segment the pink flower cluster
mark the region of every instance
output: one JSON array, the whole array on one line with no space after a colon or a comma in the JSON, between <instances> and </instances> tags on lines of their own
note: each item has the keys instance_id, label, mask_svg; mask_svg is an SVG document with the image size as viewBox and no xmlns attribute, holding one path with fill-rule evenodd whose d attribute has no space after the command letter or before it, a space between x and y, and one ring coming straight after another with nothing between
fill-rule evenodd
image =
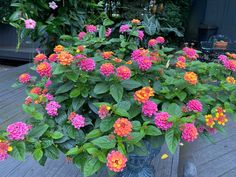
<instances>
[{"instance_id":1,"label":"pink flower cluster","mask_svg":"<svg viewBox=\"0 0 236 177\"><path fill-rule=\"evenodd\" d=\"M148 51L141 48L139 49L137 49L132 52L131 56L132 60L133 60L137 62L138 61L140 57L147 56L148 52Z\"/></svg>"},{"instance_id":2,"label":"pink flower cluster","mask_svg":"<svg viewBox=\"0 0 236 177\"><path fill-rule=\"evenodd\" d=\"M157 40L155 39L150 39L148 42L148 46L150 47L154 47L157 43Z\"/></svg>"},{"instance_id":3,"label":"pink flower cluster","mask_svg":"<svg viewBox=\"0 0 236 177\"><path fill-rule=\"evenodd\" d=\"M146 56L142 57L139 57L138 61L137 59L138 66L141 71L145 71L150 69L152 66L152 62L150 58Z\"/></svg>"},{"instance_id":4,"label":"pink flower cluster","mask_svg":"<svg viewBox=\"0 0 236 177\"><path fill-rule=\"evenodd\" d=\"M45 109L47 112L47 114L53 117L57 116L58 114L58 109L62 107L61 106L58 102L54 101L50 101L49 104L48 102L45 108Z\"/></svg>"},{"instance_id":5,"label":"pink flower cluster","mask_svg":"<svg viewBox=\"0 0 236 177\"><path fill-rule=\"evenodd\" d=\"M23 140L30 130L31 130L32 126L30 125L25 124L27 123L21 122L16 122L12 124L10 124L7 128L8 136L10 140Z\"/></svg>"},{"instance_id":6,"label":"pink flower cluster","mask_svg":"<svg viewBox=\"0 0 236 177\"><path fill-rule=\"evenodd\" d=\"M9 151L13 150L12 149L12 148L7 141L0 140L0 161L2 161L8 158L9 157L8 152Z\"/></svg>"},{"instance_id":7,"label":"pink flower cluster","mask_svg":"<svg viewBox=\"0 0 236 177\"><path fill-rule=\"evenodd\" d=\"M168 122L167 119L169 118L169 114L166 112L159 112L161 113L156 113L154 120L157 127L161 129L162 130L167 130L172 127L173 123L172 122Z\"/></svg>"},{"instance_id":8,"label":"pink flower cluster","mask_svg":"<svg viewBox=\"0 0 236 177\"><path fill-rule=\"evenodd\" d=\"M48 101L52 101L53 99L53 95L49 94L48 92L46 95L45 93L45 96Z\"/></svg>"},{"instance_id":9,"label":"pink flower cluster","mask_svg":"<svg viewBox=\"0 0 236 177\"><path fill-rule=\"evenodd\" d=\"M97 27L94 25L86 25L85 27L87 32L91 33L95 33L97 31Z\"/></svg>"},{"instance_id":10,"label":"pink flower cluster","mask_svg":"<svg viewBox=\"0 0 236 177\"><path fill-rule=\"evenodd\" d=\"M81 40L83 39L86 34L86 32L83 32L83 31L78 34L78 39Z\"/></svg>"},{"instance_id":11,"label":"pink flower cluster","mask_svg":"<svg viewBox=\"0 0 236 177\"><path fill-rule=\"evenodd\" d=\"M187 104L187 108L189 111L202 112L202 104L199 100L193 99L194 100L190 100Z\"/></svg>"},{"instance_id":12,"label":"pink flower cluster","mask_svg":"<svg viewBox=\"0 0 236 177\"><path fill-rule=\"evenodd\" d=\"M117 77L123 80L128 80L131 76L131 70L126 66L120 66L116 69L116 73Z\"/></svg>"},{"instance_id":13,"label":"pink flower cluster","mask_svg":"<svg viewBox=\"0 0 236 177\"><path fill-rule=\"evenodd\" d=\"M198 133L197 129L193 123L185 123L181 129L182 133L182 134L181 138L185 141L187 142L191 142L195 140L196 138L197 140Z\"/></svg>"},{"instance_id":14,"label":"pink flower cluster","mask_svg":"<svg viewBox=\"0 0 236 177\"><path fill-rule=\"evenodd\" d=\"M86 71L93 71L94 70L96 65L94 60L91 58L85 58L87 59L83 59L78 62L78 64L81 69L81 70Z\"/></svg>"},{"instance_id":15,"label":"pink flower cluster","mask_svg":"<svg viewBox=\"0 0 236 177\"><path fill-rule=\"evenodd\" d=\"M36 22L35 21L31 19L26 19L28 20L24 20L26 30L27 29L35 29L36 25Z\"/></svg>"},{"instance_id":16,"label":"pink flower cluster","mask_svg":"<svg viewBox=\"0 0 236 177\"><path fill-rule=\"evenodd\" d=\"M98 111L98 114L101 119L103 119L109 115L109 110L110 110L108 106L105 105L101 105Z\"/></svg>"},{"instance_id":17,"label":"pink flower cluster","mask_svg":"<svg viewBox=\"0 0 236 177\"><path fill-rule=\"evenodd\" d=\"M42 77L45 77L43 76L47 77L51 77L52 71L52 65L51 67L50 63L46 62L43 62L39 64L36 68L36 72Z\"/></svg>"},{"instance_id":18,"label":"pink flower cluster","mask_svg":"<svg viewBox=\"0 0 236 177\"><path fill-rule=\"evenodd\" d=\"M164 37L159 36L159 37L156 38L156 40L158 44L162 44L166 42L165 41Z\"/></svg>"},{"instance_id":19,"label":"pink flower cluster","mask_svg":"<svg viewBox=\"0 0 236 177\"><path fill-rule=\"evenodd\" d=\"M115 73L115 69L112 63L105 63L101 65L100 68L100 73L104 76L109 77L110 75Z\"/></svg>"},{"instance_id":20,"label":"pink flower cluster","mask_svg":"<svg viewBox=\"0 0 236 177\"><path fill-rule=\"evenodd\" d=\"M145 102L142 106L142 112L144 116L152 117L158 110L157 105L155 102L149 100Z\"/></svg>"},{"instance_id":21,"label":"pink flower cluster","mask_svg":"<svg viewBox=\"0 0 236 177\"><path fill-rule=\"evenodd\" d=\"M45 86L47 89L52 83L52 81L50 79L46 81Z\"/></svg>"},{"instance_id":22,"label":"pink flower cluster","mask_svg":"<svg viewBox=\"0 0 236 177\"><path fill-rule=\"evenodd\" d=\"M136 31L138 32L138 37L140 41L142 41L144 37L144 32L141 30Z\"/></svg>"},{"instance_id":23,"label":"pink flower cluster","mask_svg":"<svg viewBox=\"0 0 236 177\"><path fill-rule=\"evenodd\" d=\"M18 79L20 83L25 84L29 83L31 79L31 78L30 74L26 73L24 73L20 75Z\"/></svg>"},{"instance_id":24,"label":"pink flower cluster","mask_svg":"<svg viewBox=\"0 0 236 177\"><path fill-rule=\"evenodd\" d=\"M218 58L222 63L226 69L233 71L236 71L236 61L234 60L229 60L227 56L223 55L220 55Z\"/></svg>"},{"instance_id":25,"label":"pink flower cluster","mask_svg":"<svg viewBox=\"0 0 236 177\"><path fill-rule=\"evenodd\" d=\"M194 60L198 58L199 57L196 50L192 48L186 47L184 47L183 50L185 56L190 59Z\"/></svg>"},{"instance_id":26,"label":"pink flower cluster","mask_svg":"<svg viewBox=\"0 0 236 177\"><path fill-rule=\"evenodd\" d=\"M119 31L121 33L123 33L129 31L130 28L129 25L125 24L126 25L121 25Z\"/></svg>"},{"instance_id":27,"label":"pink flower cluster","mask_svg":"<svg viewBox=\"0 0 236 177\"><path fill-rule=\"evenodd\" d=\"M85 118L81 115L76 114L72 119L71 122L73 126L77 129L79 129L85 126L86 125L85 120Z\"/></svg>"},{"instance_id":28,"label":"pink flower cluster","mask_svg":"<svg viewBox=\"0 0 236 177\"><path fill-rule=\"evenodd\" d=\"M110 28L108 28L105 33L105 37L109 37L111 35L112 31L112 29Z\"/></svg>"},{"instance_id":29,"label":"pink flower cluster","mask_svg":"<svg viewBox=\"0 0 236 177\"><path fill-rule=\"evenodd\" d=\"M52 54L51 54L48 59L50 62L56 62L57 60L58 54L54 54L56 53Z\"/></svg>"}]
</instances>

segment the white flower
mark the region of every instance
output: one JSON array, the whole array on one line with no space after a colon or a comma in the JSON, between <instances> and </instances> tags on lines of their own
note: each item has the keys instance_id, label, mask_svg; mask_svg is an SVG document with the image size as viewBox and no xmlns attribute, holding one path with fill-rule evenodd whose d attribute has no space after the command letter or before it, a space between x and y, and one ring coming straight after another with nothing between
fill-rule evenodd
<instances>
[{"instance_id":1,"label":"white flower","mask_svg":"<svg viewBox=\"0 0 236 177\"><path fill-rule=\"evenodd\" d=\"M59 7L57 5L54 1L50 2L49 3L49 7L54 10Z\"/></svg>"}]
</instances>

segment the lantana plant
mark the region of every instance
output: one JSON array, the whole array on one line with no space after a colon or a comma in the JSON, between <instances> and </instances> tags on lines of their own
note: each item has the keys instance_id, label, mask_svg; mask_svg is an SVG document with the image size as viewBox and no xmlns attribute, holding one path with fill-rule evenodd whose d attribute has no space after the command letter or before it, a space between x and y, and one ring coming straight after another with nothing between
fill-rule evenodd
<instances>
[{"instance_id":1,"label":"lantana plant","mask_svg":"<svg viewBox=\"0 0 236 177\"><path fill-rule=\"evenodd\" d=\"M111 174L115 172L121 172L127 165L130 153L140 154L140 146L143 154L147 150L143 141L148 141L152 147L157 147L166 143L171 153L175 152L176 148L181 143L195 141L200 135L210 137L209 135L218 131L223 131L223 127L227 122L229 116L234 118L236 100L235 79L232 75L236 68L235 54L220 55L218 63L205 63L198 61L198 51L192 48L186 47L182 50L176 52L174 48L165 47L166 40L162 37L149 40L147 45L142 43L144 36L139 20L133 20L128 24L122 24L119 30L120 36L115 38L110 38L113 29L107 29L103 26L86 25L85 31L79 33L77 37L62 36L63 43L54 48L54 53L49 56L40 53L34 57L34 65L32 69L35 73L24 73L19 76L18 83L26 86L28 95L23 106L23 110L30 115L26 122L17 122L9 125L0 137L0 159L5 160L9 154L17 160L24 160L26 151L30 153L42 166L48 158L55 159L59 158L60 151L70 158L85 176L90 176L106 165Z\"/></svg>"}]
</instances>

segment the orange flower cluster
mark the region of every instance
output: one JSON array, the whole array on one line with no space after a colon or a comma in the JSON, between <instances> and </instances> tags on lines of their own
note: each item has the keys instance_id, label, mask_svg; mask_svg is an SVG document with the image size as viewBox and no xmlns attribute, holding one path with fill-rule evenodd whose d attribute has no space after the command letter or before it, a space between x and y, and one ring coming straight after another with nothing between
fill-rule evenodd
<instances>
[{"instance_id":1,"label":"orange flower cluster","mask_svg":"<svg viewBox=\"0 0 236 177\"><path fill-rule=\"evenodd\" d=\"M85 48L85 46L80 45L79 47L78 45L76 52L79 52L77 53L82 52L83 52Z\"/></svg>"},{"instance_id":2,"label":"orange flower cluster","mask_svg":"<svg viewBox=\"0 0 236 177\"><path fill-rule=\"evenodd\" d=\"M118 63L122 62L122 59L116 58L114 58L113 61L117 63Z\"/></svg>"},{"instance_id":3,"label":"orange flower cluster","mask_svg":"<svg viewBox=\"0 0 236 177\"><path fill-rule=\"evenodd\" d=\"M177 61L176 63L176 67L183 69L185 69L186 65L185 62L181 61Z\"/></svg>"},{"instance_id":4,"label":"orange flower cluster","mask_svg":"<svg viewBox=\"0 0 236 177\"><path fill-rule=\"evenodd\" d=\"M131 65L132 64L132 60L128 60L126 63L126 64Z\"/></svg>"},{"instance_id":5,"label":"orange flower cluster","mask_svg":"<svg viewBox=\"0 0 236 177\"><path fill-rule=\"evenodd\" d=\"M235 81L234 77L227 77L226 80L227 83L232 84L236 84L236 79Z\"/></svg>"},{"instance_id":6,"label":"orange flower cluster","mask_svg":"<svg viewBox=\"0 0 236 177\"><path fill-rule=\"evenodd\" d=\"M41 53L37 55L34 57L34 63L37 63L43 61L47 59L47 56L44 54Z\"/></svg>"},{"instance_id":7,"label":"orange flower cluster","mask_svg":"<svg viewBox=\"0 0 236 177\"><path fill-rule=\"evenodd\" d=\"M223 113L225 113L225 109L224 111L222 107L218 107L216 110L216 114L215 119L218 123L219 125L223 125L224 127L225 123L229 122L228 121L228 119L227 116Z\"/></svg>"},{"instance_id":8,"label":"orange flower cluster","mask_svg":"<svg viewBox=\"0 0 236 177\"><path fill-rule=\"evenodd\" d=\"M58 53L58 60L60 64L66 66L66 65L70 65L73 61L73 57L70 53L66 51L62 51L59 55Z\"/></svg>"},{"instance_id":9,"label":"orange flower cluster","mask_svg":"<svg viewBox=\"0 0 236 177\"><path fill-rule=\"evenodd\" d=\"M31 89L30 92L31 94L35 94L40 95L42 93L42 89L39 87L35 87Z\"/></svg>"},{"instance_id":10,"label":"orange flower cluster","mask_svg":"<svg viewBox=\"0 0 236 177\"><path fill-rule=\"evenodd\" d=\"M131 23L132 22L134 24L139 24L140 22L140 20L138 19L132 19Z\"/></svg>"},{"instance_id":11,"label":"orange flower cluster","mask_svg":"<svg viewBox=\"0 0 236 177\"><path fill-rule=\"evenodd\" d=\"M120 118L118 119L117 119L113 126L114 128L114 133L121 137L125 137L129 135L131 133L132 129L132 124L128 119L124 118Z\"/></svg>"},{"instance_id":12,"label":"orange flower cluster","mask_svg":"<svg viewBox=\"0 0 236 177\"><path fill-rule=\"evenodd\" d=\"M236 54L235 53L231 53L227 52L226 54L229 58L236 59Z\"/></svg>"},{"instance_id":13,"label":"orange flower cluster","mask_svg":"<svg viewBox=\"0 0 236 177\"><path fill-rule=\"evenodd\" d=\"M136 100L140 103L144 103L144 102L148 101L151 96L154 96L154 92L153 88L149 87L143 87L143 88L135 92L134 96L134 100Z\"/></svg>"},{"instance_id":14,"label":"orange flower cluster","mask_svg":"<svg viewBox=\"0 0 236 177\"><path fill-rule=\"evenodd\" d=\"M68 120L71 121L72 121L72 120L76 115L76 113L75 112L71 112L68 117Z\"/></svg>"},{"instance_id":15,"label":"orange flower cluster","mask_svg":"<svg viewBox=\"0 0 236 177\"><path fill-rule=\"evenodd\" d=\"M110 152L107 156L107 164L106 164L109 170L116 172L120 172L125 168L127 160L127 158L122 154L118 151L113 150L113 151Z\"/></svg>"},{"instance_id":16,"label":"orange flower cluster","mask_svg":"<svg viewBox=\"0 0 236 177\"><path fill-rule=\"evenodd\" d=\"M54 49L54 52L57 53L62 52L64 49L65 48L61 45L57 45Z\"/></svg>"},{"instance_id":17,"label":"orange flower cluster","mask_svg":"<svg viewBox=\"0 0 236 177\"><path fill-rule=\"evenodd\" d=\"M189 83L193 85L196 85L198 81L198 77L197 74L196 74L193 72L186 72L184 76L185 81L187 81Z\"/></svg>"},{"instance_id":18,"label":"orange flower cluster","mask_svg":"<svg viewBox=\"0 0 236 177\"><path fill-rule=\"evenodd\" d=\"M209 114L210 115L205 115L205 117L206 125L211 128L213 128L213 127L215 124L213 116Z\"/></svg>"},{"instance_id":19,"label":"orange flower cluster","mask_svg":"<svg viewBox=\"0 0 236 177\"><path fill-rule=\"evenodd\" d=\"M110 59L114 53L115 52L109 51L105 51L107 52L104 52L100 55L105 59Z\"/></svg>"}]
</instances>

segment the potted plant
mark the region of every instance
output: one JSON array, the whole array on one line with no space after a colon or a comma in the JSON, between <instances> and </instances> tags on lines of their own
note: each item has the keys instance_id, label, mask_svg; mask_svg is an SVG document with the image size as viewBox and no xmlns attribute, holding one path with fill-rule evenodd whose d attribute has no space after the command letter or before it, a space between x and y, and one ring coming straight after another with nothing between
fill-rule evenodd
<instances>
[{"instance_id":1,"label":"potted plant","mask_svg":"<svg viewBox=\"0 0 236 177\"><path fill-rule=\"evenodd\" d=\"M102 26L86 25L86 31L79 33L78 37L62 36L62 43L54 48L54 53L47 57L44 53L40 53L34 57L34 66L31 68L39 74L37 78L25 72L19 76L18 84L26 84L28 96L23 105L23 110L28 113L30 117L26 122L17 122L10 125L0 135L0 159L5 160L9 154L17 160L23 160L27 151L43 166L47 158L58 159L60 151L69 157L85 176L90 176L106 165L109 175L126 176L153 176L154 172L150 164L152 158L159 153L161 145L165 142L172 154L180 143L195 141L200 135L209 137L210 132L221 131L228 120L227 116L235 112L235 80L231 75L236 69L236 62L224 55L219 56L220 63L203 63L197 60L198 55L196 50L186 47L182 50L175 52L173 48L165 47L165 39L161 37L149 40L147 45L142 44L143 34L139 20L134 19L128 24L121 25L119 29L119 37L111 37L112 29Z\"/></svg>"}]
</instances>

